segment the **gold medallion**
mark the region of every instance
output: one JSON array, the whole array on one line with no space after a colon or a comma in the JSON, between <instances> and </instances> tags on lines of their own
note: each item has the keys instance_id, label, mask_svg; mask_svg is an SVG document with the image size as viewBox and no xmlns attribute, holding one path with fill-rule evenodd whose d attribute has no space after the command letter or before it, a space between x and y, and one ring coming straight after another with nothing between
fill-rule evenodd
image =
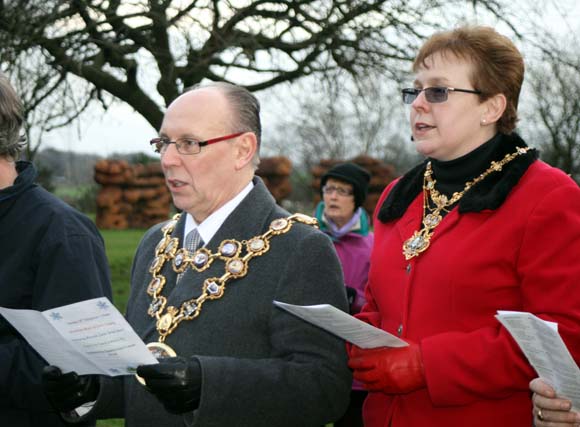
<instances>
[{"instance_id":1,"label":"gold medallion","mask_svg":"<svg viewBox=\"0 0 580 427\"><path fill-rule=\"evenodd\" d=\"M160 342L151 342L146 345L149 350L153 355L158 360L171 357L176 357L177 355L175 351L171 347L164 343ZM135 376L139 383L146 387L145 380L141 377L135 373Z\"/></svg>"},{"instance_id":2,"label":"gold medallion","mask_svg":"<svg viewBox=\"0 0 580 427\"><path fill-rule=\"evenodd\" d=\"M405 241L403 247L403 253L407 261L425 251L429 247L430 243L430 234L425 234L415 231L412 237Z\"/></svg>"}]
</instances>

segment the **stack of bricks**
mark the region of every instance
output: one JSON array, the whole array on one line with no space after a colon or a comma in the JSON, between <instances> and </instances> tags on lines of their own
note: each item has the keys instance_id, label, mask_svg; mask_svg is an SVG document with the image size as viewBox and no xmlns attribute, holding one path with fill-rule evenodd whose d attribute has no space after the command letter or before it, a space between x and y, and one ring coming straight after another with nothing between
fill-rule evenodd
<instances>
[{"instance_id":1,"label":"stack of bricks","mask_svg":"<svg viewBox=\"0 0 580 427\"><path fill-rule=\"evenodd\" d=\"M95 181L102 186L97 196L97 210L96 223L99 228L108 229L147 228L155 224L168 219L171 207L171 197L165 183L160 163L139 164L131 165L123 160L100 160L95 166Z\"/></svg>"},{"instance_id":2,"label":"stack of bricks","mask_svg":"<svg viewBox=\"0 0 580 427\"><path fill-rule=\"evenodd\" d=\"M359 155L353 159L347 160L324 159L316 166L312 168L313 181L311 185L315 192L314 201L317 204L320 200L320 186L321 178L329 169L338 164L346 162L351 162L360 166L369 172L371 176L367 196L363 206L366 211L372 215L382 192L391 181L396 178L396 174L394 166L385 163L379 160L366 155Z\"/></svg>"},{"instance_id":3,"label":"stack of bricks","mask_svg":"<svg viewBox=\"0 0 580 427\"><path fill-rule=\"evenodd\" d=\"M292 163L288 158L281 156L275 157L266 157L261 159L259 167L256 171L256 175L260 176L271 193L278 203L285 199L292 192L292 188L290 180L290 176L292 169Z\"/></svg>"}]
</instances>

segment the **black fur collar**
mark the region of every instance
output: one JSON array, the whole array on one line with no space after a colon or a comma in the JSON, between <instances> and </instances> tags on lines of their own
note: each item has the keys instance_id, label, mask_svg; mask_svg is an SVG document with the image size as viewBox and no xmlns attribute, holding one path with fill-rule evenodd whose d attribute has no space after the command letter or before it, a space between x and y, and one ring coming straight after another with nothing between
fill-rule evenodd
<instances>
[{"instance_id":1,"label":"black fur collar","mask_svg":"<svg viewBox=\"0 0 580 427\"><path fill-rule=\"evenodd\" d=\"M482 181L469 190L459 202L458 208L460 213L477 212L487 209L496 209L504 202L512 188L516 185L531 164L537 159L539 155L537 149L531 149L525 154L517 157L505 166L500 172L491 174ZM427 161L426 160L405 174L394 186L380 208L377 218L382 222L387 222L402 216L412 201L421 193L423 184L423 177ZM526 143L516 134L501 135L502 140L493 154L491 160L500 161L506 154L515 152L516 147L527 147Z\"/></svg>"}]
</instances>

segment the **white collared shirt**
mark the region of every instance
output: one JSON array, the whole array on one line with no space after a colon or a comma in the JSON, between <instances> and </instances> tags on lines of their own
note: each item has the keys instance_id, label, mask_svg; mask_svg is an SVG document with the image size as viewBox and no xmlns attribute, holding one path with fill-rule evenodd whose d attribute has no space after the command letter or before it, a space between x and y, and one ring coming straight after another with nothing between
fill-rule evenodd
<instances>
[{"instance_id":1,"label":"white collared shirt","mask_svg":"<svg viewBox=\"0 0 580 427\"><path fill-rule=\"evenodd\" d=\"M251 180L237 195L205 219L201 224L197 224L192 215L188 213L186 217L186 221L182 238L182 247L185 247L185 236L194 229L197 228L205 246L213 237L228 217L242 201L253 188L254 184Z\"/></svg>"}]
</instances>

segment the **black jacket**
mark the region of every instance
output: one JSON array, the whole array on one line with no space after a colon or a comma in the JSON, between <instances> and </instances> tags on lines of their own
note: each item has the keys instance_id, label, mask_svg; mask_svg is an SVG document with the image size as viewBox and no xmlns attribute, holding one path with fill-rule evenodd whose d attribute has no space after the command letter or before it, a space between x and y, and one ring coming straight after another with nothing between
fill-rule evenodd
<instances>
[{"instance_id":1,"label":"black jacket","mask_svg":"<svg viewBox=\"0 0 580 427\"><path fill-rule=\"evenodd\" d=\"M37 174L32 164L27 162L17 162L18 176L13 186L0 190L0 306L11 308L43 311L51 308L101 296L112 298L108 265L103 240L94 224L86 217L34 183ZM0 317L0 426L30 427L35 426L51 427L65 425L49 406L40 388L40 374L45 363L37 354L5 320Z\"/></svg>"}]
</instances>

